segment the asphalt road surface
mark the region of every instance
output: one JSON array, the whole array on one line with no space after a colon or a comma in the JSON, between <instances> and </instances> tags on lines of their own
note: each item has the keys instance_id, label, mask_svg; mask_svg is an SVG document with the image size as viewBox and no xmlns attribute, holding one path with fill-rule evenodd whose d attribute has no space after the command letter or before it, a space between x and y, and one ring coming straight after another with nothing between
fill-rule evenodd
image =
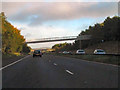
<instances>
[{"instance_id":1,"label":"asphalt road surface","mask_svg":"<svg viewBox=\"0 0 120 90\"><path fill-rule=\"evenodd\" d=\"M43 55L43 57L37 57L33 58L30 54L29 56L25 58L19 62L13 64L13 65L6 67L2 70L2 76L3 74L2 80L2 84L3 88L117 88L118 86L118 67L116 66L109 65L96 63L82 60L78 59L71 58L59 56L49 55Z\"/></svg>"}]
</instances>

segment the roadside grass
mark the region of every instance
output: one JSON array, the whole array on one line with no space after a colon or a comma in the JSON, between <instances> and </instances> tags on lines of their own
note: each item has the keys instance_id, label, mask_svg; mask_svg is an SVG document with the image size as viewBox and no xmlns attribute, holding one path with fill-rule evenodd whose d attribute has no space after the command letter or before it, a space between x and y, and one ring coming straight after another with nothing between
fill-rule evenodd
<instances>
[{"instance_id":1,"label":"roadside grass","mask_svg":"<svg viewBox=\"0 0 120 90\"><path fill-rule=\"evenodd\" d=\"M2 54L2 66L8 65L9 64L22 58L26 56L27 55L29 54L25 54L15 53L13 54Z\"/></svg>"},{"instance_id":2,"label":"roadside grass","mask_svg":"<svg viewBox=\"0 0 120 90\"><path fill-rule=\"evenodd\" d=\"M18 57L22 57L26 55L26 54L15 53L13 54L2 54L2 58L3 60L6 59L14 58Z\"/></svg>"},{"instance_id":3,"label":"roadside grass","mask_svg":"<svg viewBox=\"0 0 120 90\"><path fill-rule=\"evenodd\" d=\"M81 59L90 61L99 62L111 64L118 65L120 65L120 56L106 55L76 55L62 54L57 54L53 53L56 55L68 57Z\"/></svg>"},{"instance_id":4,"label":"roadside grass","mask_svg":"<svg viewBox=\"0 0 120 90\"><path fill-rule=\"evenodd\" d=\"M14 53L14 55L18 56L22 56L21 55L20 53Z\"/></svg>"}]
</instances>

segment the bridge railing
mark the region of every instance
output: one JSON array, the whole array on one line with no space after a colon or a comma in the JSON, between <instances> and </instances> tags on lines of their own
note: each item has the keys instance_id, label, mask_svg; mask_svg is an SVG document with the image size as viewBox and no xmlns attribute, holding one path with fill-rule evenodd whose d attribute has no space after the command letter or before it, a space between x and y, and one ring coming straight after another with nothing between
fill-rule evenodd
<instances>
[{"instance_id":1,"label":"bridge railing","mask_svg":"<svg viewBox=\"0 0 120 90\"><path fill-rule=\"evenodd\" d=\"M72 40L86 40L91 39L91 35L83 35L79 36L68 36L62 37L58 37L44 38L38 39L30 41L25 42L28 43L36 43L44 42L48 42L52 41L50 42L55 41L59 41Z\"/></svg>"},{"instance_id":2,"label":"bridge railing","mask_svg":"<svg viewBox=\"0 0 120 90\"><path fill-rule=\"evenodd\" d=\"M34 40L35 41L41 41L52 40L65 39L70 39L77 38L77 36L68 36L64 37L57 37L47 38L43 38ZM29 40L28 42L30 42ZM33 40L32 40L32 41L33 41Z\"/></svg>"}]
</instances>

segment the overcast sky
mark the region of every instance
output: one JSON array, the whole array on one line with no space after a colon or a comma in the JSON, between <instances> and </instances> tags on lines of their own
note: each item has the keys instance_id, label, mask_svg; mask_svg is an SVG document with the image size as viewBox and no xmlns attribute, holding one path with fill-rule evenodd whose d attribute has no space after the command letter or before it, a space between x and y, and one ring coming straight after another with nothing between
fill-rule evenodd
<instances>
[{"instance_id":1,"label":"overcast sky","mask_svg":"<svg viewBox=\"0 0 120 90\"><path fill-rule=\"evenodd\" d=\"M76 36L83 30L87 29L90 25L92 26L96 23L100 23L104 21L104 19L108 16L112 17L113 16L118 15L118 3L116 2L108 2L108 0L103 0L107 2L98 2L100 0L93 0L97 2L8 2L7 1L2 3L2 11L4 11L8 21L13 25L16 27L21 30L21 34L25 37L27 41L34 40L42 38L53 37L72 36ZM33 48L50 47L56 43L60 43L61 42L56 42L52 43L48 42L50 43L35 44L31 44L29 45ZM47 1L51 1L49 0L44 0Z\"/></svg>"}]
</instances>

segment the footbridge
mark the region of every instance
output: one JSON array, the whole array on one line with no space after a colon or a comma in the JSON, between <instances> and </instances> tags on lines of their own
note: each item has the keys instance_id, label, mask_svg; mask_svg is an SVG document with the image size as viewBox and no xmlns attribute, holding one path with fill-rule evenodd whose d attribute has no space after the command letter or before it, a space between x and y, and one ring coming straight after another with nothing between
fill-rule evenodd
<instances>
[{"instance_id":1,"label":"footbridge","mask_svg":"<svg viewBox=\"0 0 120 90\"><path fill-rule=\"evenodd\" d=\"M29 41L25 42L28 44L35 43L40 43L51 42L62 41L75 40L86 40L91 39L91 35L83 35L79 36L69 36L61 37L57 37L43 38Z\"/></svg>"}]
</instances>

